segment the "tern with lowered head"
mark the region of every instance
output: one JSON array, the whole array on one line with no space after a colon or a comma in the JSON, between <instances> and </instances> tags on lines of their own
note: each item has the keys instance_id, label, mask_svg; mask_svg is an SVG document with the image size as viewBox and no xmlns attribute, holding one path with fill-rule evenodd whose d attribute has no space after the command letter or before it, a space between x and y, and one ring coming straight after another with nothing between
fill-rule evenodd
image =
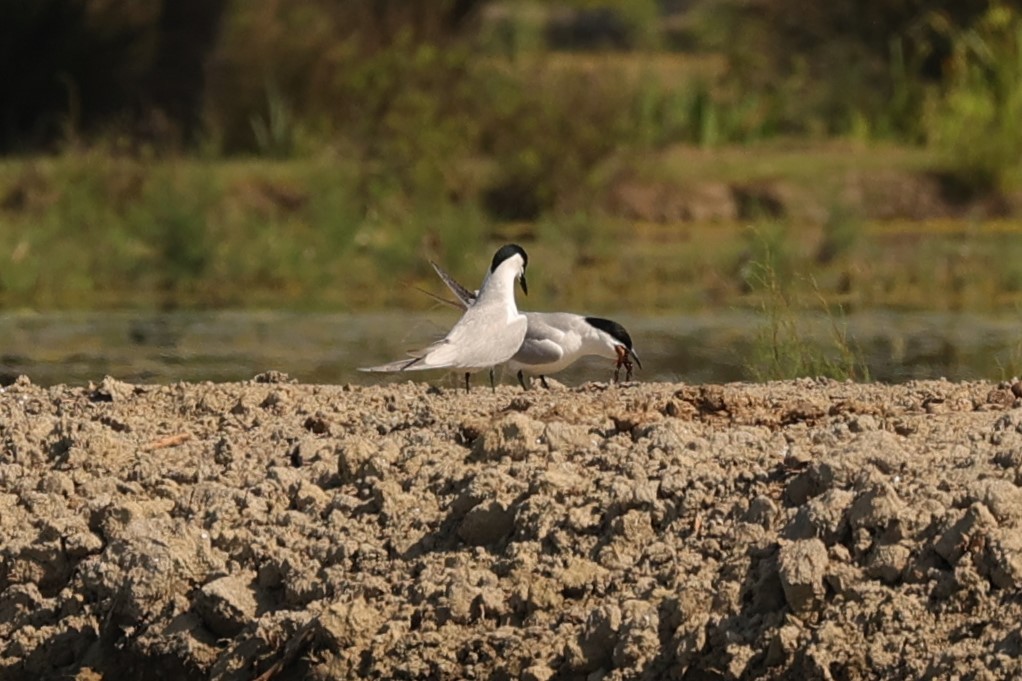
<instances>
[{"instance_id":1,"label":"tern with lowered head","mask_svg":"<svg viewBox=\"0 0 1022 681\"><path fill-rule=\"evenodd\" d=\"M633 368L632 359L641 369L641 363L634 349L630 335L619 323L607 319L562 312L525 312L528 328L521 346L508 363L512 371L516 371L519 382L525 387L524 374L538 376L544 387L548 387L545 379L547 375L561 371L582 357L593 355L615 360L614 381L618 380L621 367L626 369L626 380L630 380ZM432 266L441 279L458 299L458 303L468 311L481 301L482 292L474 292L465 288L437 264L431 261Z\"/></svg>"},{"instance_id":2,"label":"tern with lowered head","mask_svg":"<svg viewBox=\"0 0 1022 681\"><path fill-rule=\"evenodd\" d=\"M527 295L526 269L528 257L524 249L515 243L502 246L495 254L489 270L475 298L474 304L465 308L464 314L444 338L420 351L409 353L411 358L359 370L373 372L393 372L435 369L447 369L464 372L466 392L470 387L470 375L482 369L489 369L491 386L493 386L493 367L509 360L521 348L528 326L527 318L517 309L514 293L514 285L517 280Z\"/></svg>"}]
</instances>

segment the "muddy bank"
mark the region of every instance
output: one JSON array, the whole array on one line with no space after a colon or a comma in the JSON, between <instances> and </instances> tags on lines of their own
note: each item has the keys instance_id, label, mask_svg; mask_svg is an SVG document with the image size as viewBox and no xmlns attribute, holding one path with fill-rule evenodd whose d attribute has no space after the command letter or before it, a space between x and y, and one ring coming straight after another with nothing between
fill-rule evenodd
<instances>
[{"instance_id":1,"label":"muddy bank","mask_svg":"<svg viewBox=\"0 0 1022 681\"><path fill-rule=\"evenodd\" d=\"M1022 384L928 382L886 386L807 380L760 385L588 384L575 389L525 392L508 386L466 394L415 383L370 387L299 385L272 374L233 384L132 385L110 380L89 388L39 388L22 379L0 396L0 678L164 679L435 678L536 679L1015 678L1021 674L1022 566Z\"/></svg>"},{"instance_id":2,"label":"muddy bank","mask_svg":"<svg viewBox=\"0 0 1022 681\"><path fill-rule=\"evenodd\" d=\"M808 182L765 176L749 181L729 181L707 178L683 182L643 181L625 174L609 187L605 200L607 212L629 219L660 223L751 220L791 218L799 222L821 224L836 217L836 211L873 221L912 221L979 218L992 219L1018 215L1022 209L1022 194L971 188L954 174L934 170L916 171L888 168L869 171L853 170L833 174L827 181Z\"/></svg>"}]
</instances>

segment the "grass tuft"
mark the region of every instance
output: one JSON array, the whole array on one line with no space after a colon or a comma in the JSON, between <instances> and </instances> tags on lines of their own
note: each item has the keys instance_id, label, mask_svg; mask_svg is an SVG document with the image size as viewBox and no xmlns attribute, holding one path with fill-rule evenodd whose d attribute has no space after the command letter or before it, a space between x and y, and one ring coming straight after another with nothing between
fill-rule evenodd
<instances>
[{"instance_id":1,"label":"grass tuft","mask_svg":"<svg viewBox=\"0 0 1022 681\"><path fill-rule=\"evenodd\" d=\"M755 343L752 356L746 363L747 371L758 380L768 380L823 376L836 379L869 380L869 371L861 351L849 336L843 306L829 304L813 277L807 277L816 307L806 304L790 285L792 279L779 268L785 261L774 253L784 246L776 231L770 239L762 241L762 260L750 261L747 272L748 281L762 298L760 308L764 321ZM817 331L821 320L826 322L827 343L818 342Z\"/></svg>"}]
</instances>

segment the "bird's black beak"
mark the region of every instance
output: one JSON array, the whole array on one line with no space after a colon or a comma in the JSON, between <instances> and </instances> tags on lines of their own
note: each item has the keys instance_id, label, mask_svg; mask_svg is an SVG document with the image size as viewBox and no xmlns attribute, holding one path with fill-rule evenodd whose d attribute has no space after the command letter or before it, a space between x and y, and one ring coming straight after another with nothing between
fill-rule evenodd
<instances>
[{"instance_id":1,"label":"bird's black beak","mask_svg":"<svg viewBox=\"0 0 1022 681\"><path fill-rule=\"evenodd\" d=\"M642 368L641 362L637 354L632 348L628 350L629 355L633 358L635 362L640 369Z\"/></svg>"},{"instance_id":2,"label":"bird's black beak","mask_svg":"<svg viewBox=\"0 0 1022 681\"><path fill-rule=\"evenodd\" d=\"M524 269L519 280L522 289L525 295L528 295L528 290L526 278Z\"/></svg>"}]
</instances>

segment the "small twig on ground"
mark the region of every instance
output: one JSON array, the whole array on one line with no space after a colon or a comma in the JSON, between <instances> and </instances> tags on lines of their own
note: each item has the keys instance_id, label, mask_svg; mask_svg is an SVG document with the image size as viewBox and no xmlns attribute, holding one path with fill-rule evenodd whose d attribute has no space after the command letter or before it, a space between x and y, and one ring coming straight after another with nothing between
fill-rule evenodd
<instances>
[{"instance_id":1,"label":"small twig on ground","mask_svg":"<svg viewBox=\"0 0 1022 681\"><path fill-rule=\"evenodd\" d=\"M166 436L152 441L141 447L145 451L152 451L164 448L178 446L191 438L191 434L186 432Z\"/></svg>"},{"instance_id":2,"label":"small twig on ground","mask_svg":"<svg viewBox=\"0 0 1022 681\"><path fill-rule=\"evenodd\" d=\"M315 630L310 626L306 625L303 629L298 632L289 640L288 640L280 654L280 658L268 669L252 681L269 681L278 675L290 664L311 644Z\"/></svg>"}]
</instances>

